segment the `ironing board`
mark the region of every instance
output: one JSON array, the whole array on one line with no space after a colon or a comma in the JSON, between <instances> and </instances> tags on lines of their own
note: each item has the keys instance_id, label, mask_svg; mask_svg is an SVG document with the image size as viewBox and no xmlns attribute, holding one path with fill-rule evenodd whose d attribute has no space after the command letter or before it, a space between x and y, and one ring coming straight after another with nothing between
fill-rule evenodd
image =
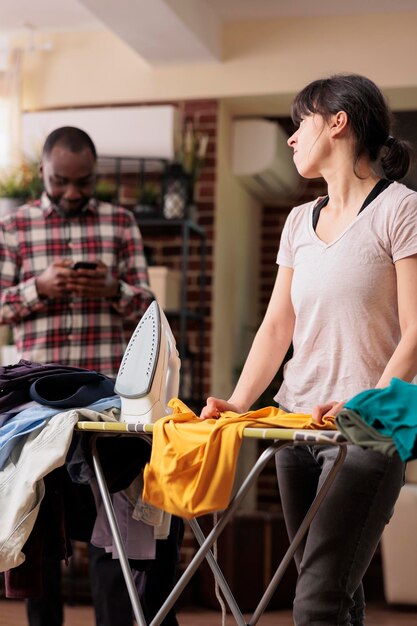
<instances>
[{"instance_id":1,"label":"ironing board","mask_svg":"<svg viewBox=\"0 0 417 626\"><path fill-rule=\"evenodd\" d=\"M205 537L196 518L188 521L193 533L200 546L196 553L153 620L148 625L145 619L115 515L97 449L97 437L123 435L139 436L152 445L153 424L79 421L74 428L78 431L93 433L91 447L94 470L113 538L116 545L133 610L138 626L159 626L164 618L175 603L202 562L206 559L238 626L255 626L264 612L321 504L339 472L345 458L347 441L340 432L332 430L327 431L301 430L281 428L246 428L243 432L243 437L249 439L268 440L268 446L261 454L247 475L226 509L219 514L219 519L210 532ZM332 468L324 482L291 543L276 570L259 603L249 621L245 619L211 550L213 545L265 466L275 455L278 449L292 445L335 445L340 448Z\"/></svg>"}]
</instances>

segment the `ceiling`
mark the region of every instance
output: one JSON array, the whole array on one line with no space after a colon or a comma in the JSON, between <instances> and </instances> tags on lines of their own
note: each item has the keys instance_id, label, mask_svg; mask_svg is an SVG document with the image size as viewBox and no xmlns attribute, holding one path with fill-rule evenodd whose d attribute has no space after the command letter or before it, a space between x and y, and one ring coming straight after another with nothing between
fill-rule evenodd
<instances>
[{"instance_id":1,"label":"ceiling","mask_svg":"<svg viewBox=\"0 0 417 626\"><path fill-rule=\"evenodd\" d=\"M366 13L404 12L417 10L417 0L352 0L345 2L334 0L205 0L205 4L210 5L222 22L278 18L288 16L336 15ZM93 27L102 27L101 23L83 4L82 0L15 0L11 2L0 2L0 34L22 29L26 24L38 30L85 29ZM118 2L114 2L114 14L119 13ZM150 7L154 0L147 0ZM170 4L175 6L175 1Z\"/></svg>"},{"instance_id":2,"label":"ceiling","mask_svg":"<svg viewBox=\"0 0 417 626\"><path fill-rule=\"evenodd\" d=\"M26 32L32 45L38 33L65 30L82 30L106 28L112 31L129 45L150 64L173 62L221 61L221 31L225 22L276 19L293 16L303 17L313 16L417 11L417 0L350 0L346 2L338 0L39 0L15 0L0 2L0 36L5 43L11 34Z\"/></svg>"},{"instance_id":3,"label":"ceiling","mask_svg":"<svg viewBox=\"0 0 417 626\"><path fill-rule=\"evenodd\" d=\"M300 17L330 15L339 15L412 11L417 10L417 0L350 0L346 2L339 0L207 0L224 21L232 21L276 18L294 16Z\"/></svg>"}]
</instances>

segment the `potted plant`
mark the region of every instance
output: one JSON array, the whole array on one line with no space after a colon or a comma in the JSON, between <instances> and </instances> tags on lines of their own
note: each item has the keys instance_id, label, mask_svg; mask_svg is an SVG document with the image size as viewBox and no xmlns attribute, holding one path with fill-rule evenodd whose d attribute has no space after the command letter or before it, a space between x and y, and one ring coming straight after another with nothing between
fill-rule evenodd
<instances>
[{"instance_id":1,"label":"potted plant","mask_svg":"<svg viewBox=\"0 0 417 626\"><path fill-rule=\"evenodd\" d=\"M134 212L140 217L155 217L159 215L160 211L160 187L154 182L146 182L140 189L138 195L138 201L134 208Z\"/></svg>"},{"instance_id":2,"label":"potted plant","mask_svg":"<svg viewBox=\"0 0 417 626\"><path fill-rule=\"evenodd\" d=\"M95 196L99 201L112 203L115 199L117 190L116 184L114 182L104 178L100 178L97 182L95 188Z\"/></svg>"},{"instance_id":3,"label":"potted plant","mask_svg":"<svg viewBox=\"0 0 417 626\"><path fill-rule=\"evenodd\" d=\"M38 167L36 162L28 162L24 161L17 166L3 170L0 174L0 214L2 215L22 204L37 197L41 194L43 187L42 181L38 171Z\"/></svg>"}]
</instances>

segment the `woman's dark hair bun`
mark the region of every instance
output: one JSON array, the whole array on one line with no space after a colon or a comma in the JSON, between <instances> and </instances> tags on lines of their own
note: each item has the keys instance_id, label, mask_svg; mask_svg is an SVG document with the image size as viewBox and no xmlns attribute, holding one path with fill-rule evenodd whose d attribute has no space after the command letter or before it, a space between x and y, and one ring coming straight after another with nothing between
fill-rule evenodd
<instances>
[{"instance_id":1,"label":"woman's dark hair bun","mask_svg":"<svg viewBox=\"0 0 417 626\"><path fill-rule=\"evenodd\" d=\"M413 149L410 143L401 139L389 136L382 149L380 161L385 176L390 180L399 180L405 177L409 170L411 165L413 154Z\"/></svg>"}]
</instances>

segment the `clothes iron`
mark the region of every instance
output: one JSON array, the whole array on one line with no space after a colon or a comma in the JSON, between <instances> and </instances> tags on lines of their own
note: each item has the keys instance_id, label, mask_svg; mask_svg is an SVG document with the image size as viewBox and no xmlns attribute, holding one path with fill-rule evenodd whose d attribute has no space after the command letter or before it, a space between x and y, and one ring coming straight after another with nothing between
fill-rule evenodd
<instances>
[{"instance_id":1,"label":"clothes iron","mask_svg":"<svg viewBox=\"0 0 417 626\"><path fill-rule=\"evenodd\" d=\"M121 421L131 423L152 423L171 412L167 405L170 399L178 396L180 361L175 340L166 317L156 300L150 304L133 333L124 354L115 383L115 392L121 397Z\"/></svg>"}]
</instances>

